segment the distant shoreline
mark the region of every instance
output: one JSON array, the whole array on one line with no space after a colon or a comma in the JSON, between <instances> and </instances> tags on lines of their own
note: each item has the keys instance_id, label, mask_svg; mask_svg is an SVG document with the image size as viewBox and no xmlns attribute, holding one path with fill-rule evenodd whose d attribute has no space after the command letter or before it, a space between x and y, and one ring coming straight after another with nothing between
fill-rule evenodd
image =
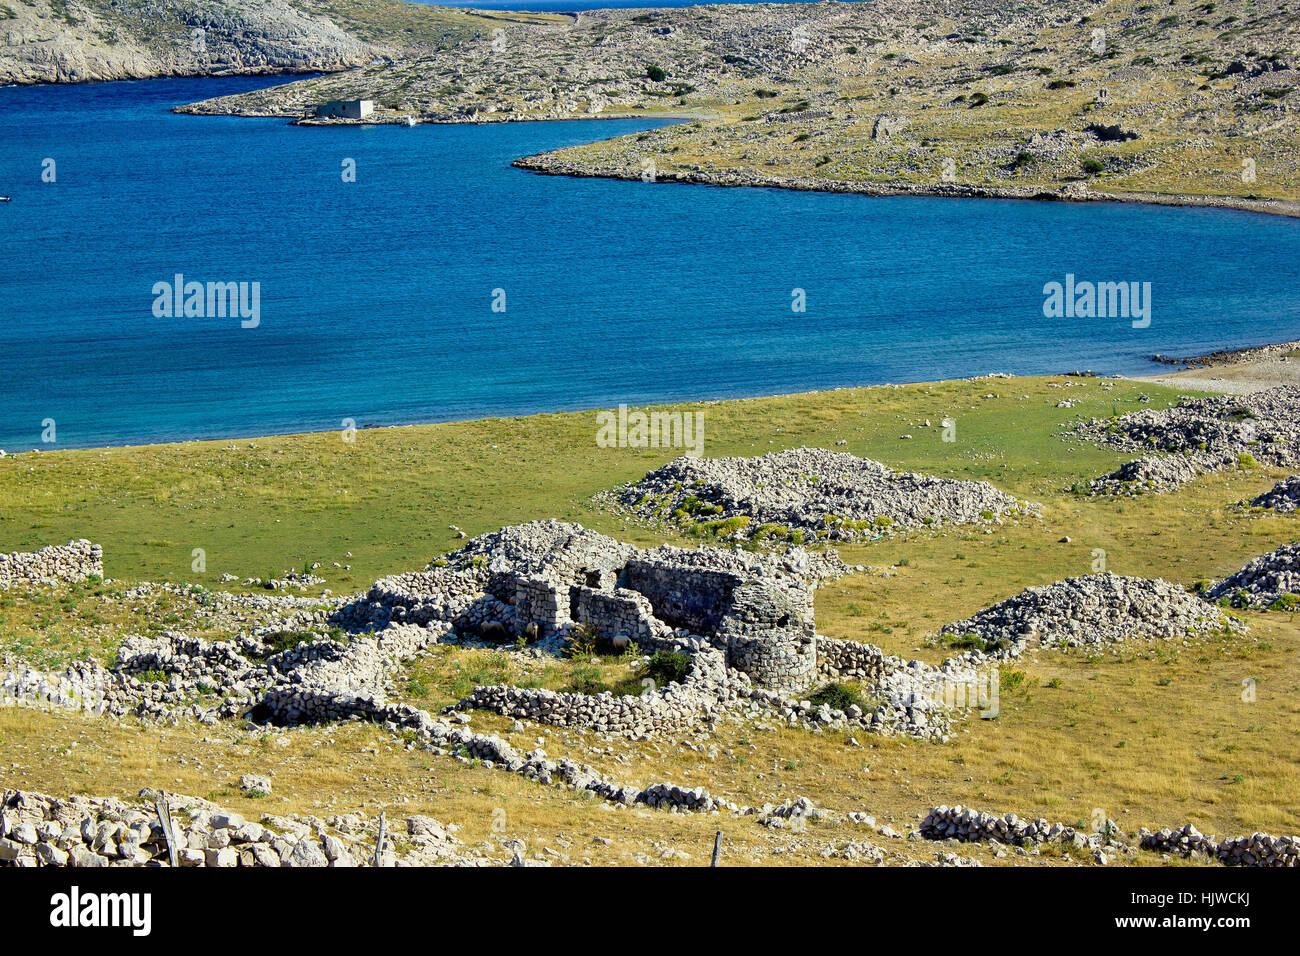
<instances>
[{"instance_id":1,"label":"distant shoreline","mask_svg":"<svg viewBox=\"0 0 1300 956\"><path fill-rule=\"evenodd\" d=\"M799 179L760 176L749 172L699 171L660 173L655 183L767 188L862 195L875 197L922 196L945 198L1003 199L1084 203L1093 202L1111 202L1201 208L1221 208L1300 219L1300 201L1211 195L1101 192L1090 189L1081 181L1053 191L1030 187L1005 187L958 184L866 183L829 180ZM640 180L640 173L632 170L584 166L557 158L553 152L518 158L511 166L544 175L627 180Z\"/></svg>"},{"instance_id":2,"label":"distant shoreline","mask_svg":"<svg viewBox=\"0 0 1300 956\"><path fill-rule=\"evenodd\" d=\"M739 402L806 397L824 394L987 380L1041 379L1079 376L1140 381L1157 381L1140 376L1104 375L1074 369L1064 369L1057 372L1017 375L996 371L950 379L884 382L784 392L770 392L635 403L635 407L643 409L679 409ZM59 452L128 452L135 449L215 443L259 442L278 438L335 435L340 429L307 429L185 438L115 444L79 446L62 445L46 448L27 448L21 451L9 450L6 458L24 457L33 453L44 454ZM404 428L420 428L533 418L541 416L594 414L616 406L592 406L580 408L547 408L512 414L488 414L465 418L394 422L389 424L364 424L356 427L359 432ZM1171 381L1165 384L1175 386L1180 383ZM1295 365L1300 371L1300 360Z\"/></svg>"},{"instance_id":3,"label":"distant shoreline","mask_svg":"<svg viewBox=\"0 0 1300 956\"><path fill-rule=\"evenodd\" d=\"M1279 386L1300 386L1300 341L1289 341L1253 347L1217 350L1203 355L1181 358L1156 355L1151 356L1152 361L1185 367L1179 371L1137 377L1134 379L1175 387L1182 387L1235 394L1245 394Z\"/></svg>"}]
</instances>

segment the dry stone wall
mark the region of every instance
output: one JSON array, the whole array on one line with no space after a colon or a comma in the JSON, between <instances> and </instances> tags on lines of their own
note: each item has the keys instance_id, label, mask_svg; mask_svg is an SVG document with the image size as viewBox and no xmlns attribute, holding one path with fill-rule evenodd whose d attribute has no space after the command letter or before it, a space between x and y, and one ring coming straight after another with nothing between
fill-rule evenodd
<instances>
[{"instance_id":1,"label":"dry stone wall","mask_svg":"<svg viewBox=\"0 0 1300 956\"><path fill-rule=\"evenodd\" d=\"M61 546L49 546L34 552L16 552L0 555L0 590L18 586L34 586L61 583L80 583L92 577L103 577L102 548L83 538Z\"/></svg>"},{"instance_id":2,"label":"dry stone wall","mask_svg":"<svg viewBox=\"0 0 1300 956\"><path fill-rule=\"evenodd\" d=\"M199 798L143 790L140 803L74 796L63 800L40 793L0 789L0 867L68 866L72 867L171 866L190 867L341 867L449 864L480 865L491 861L467 856L459 841L432 817L412 817L407 820L405 852L399 857L389 840L377 855L376 823L354 814L325 821L318 818L264 817L265 823L253 822Z\"/></svg>"},{"instance_id":3,"label":"dry stone wall","mask_svg":"<svg viewBox=\"0 0 1300 956\"><path fill-rule=\"evenodd\" d=\"M933 807L920 826L921 835L929 839L955 839L972 842L995 840L1002 843L1018 845L1049 843L1069 844L1077 848L1099 851L1111 848L1118 850L1128 849L1120 840L1123 834L1112 820L1106 820L1099 828L1099 832L1089 833L1061 823L1050 823L1045 819L1025 820L1012 813L1000 816L957 805Z\"/></svg>"}]
</instances>

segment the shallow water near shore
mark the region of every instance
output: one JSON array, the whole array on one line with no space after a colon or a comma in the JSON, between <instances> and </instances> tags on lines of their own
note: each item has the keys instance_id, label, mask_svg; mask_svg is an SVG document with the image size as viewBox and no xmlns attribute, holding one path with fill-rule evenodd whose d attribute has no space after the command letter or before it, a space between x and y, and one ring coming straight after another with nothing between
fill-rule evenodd
<instances>
[{"instance_id":1,"label":"shallow water near shore","mask_svg":"<svg viewBox=\"0 0 1300 956\"><path fill-rule=\"evenodd\" d=\"M275 83L264 77L0 89L0 196L6 254L0 268L0 448L16 451L339 429L351 418L359 427L969 376L990 372L1040 373L1087 367L1103 374L1158 371L1145 357L1300 338L1300 221L1214 209L846 195L665 185L535 175L508 165L522 155L653 127L656 119L454 126L296 128L281 120L173 115L171 105ZM1043 286L1070 274L1081 280L1152 283L1151 326L1135 330L1130 318L1043 318ZM154 285L185 280L260 283L258 327L243 329L239 318L156 318ZM55 160L56 183L40 181L45 159ZM56 443L42 444L47 418L55 420ZM791 311L796 289L805 292L806 313ZM355 160L356 182L342 181L348 159Z\"/></svg>"}]
</instances>

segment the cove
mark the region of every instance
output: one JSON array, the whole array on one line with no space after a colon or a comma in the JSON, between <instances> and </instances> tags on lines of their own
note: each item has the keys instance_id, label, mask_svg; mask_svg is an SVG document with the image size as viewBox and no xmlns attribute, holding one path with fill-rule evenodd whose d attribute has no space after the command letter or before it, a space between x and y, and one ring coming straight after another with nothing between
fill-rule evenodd
<instances>
[{"instance_id":1,"label":"cove","mask_svg":"<svg viewBox=\"0 0 1300 956\"><path fill-rule=\"evenodd\" d=\"M1150 353L1189 354L1300 337L1300 222L1227 210L828 194L541 176L509 167L517 156L653 127L656 119L455 126L297 128L281 120L173 115L174 104L274 83L261 77L1 89L6 126L0 140L0 213L7 249L0 270L0 449L38 448L44 420L56 421L59 448L338 429L347 417L368 426L751 395L1006 372L1030 374L1089 368L1103 374L1148 372ZM1099 282L1151 282L1150 324L1139 330L1125 317L1044 317L1044 285L1070 274ZM154 285L178 274L201 281L259 283L259 323L153 314ZM55 182L41 181L46 159L55 159ZM355 183L339 175L347 159L355 160ZM791 309L798 288L806 311Z\"/></svg>"}]
</instances>

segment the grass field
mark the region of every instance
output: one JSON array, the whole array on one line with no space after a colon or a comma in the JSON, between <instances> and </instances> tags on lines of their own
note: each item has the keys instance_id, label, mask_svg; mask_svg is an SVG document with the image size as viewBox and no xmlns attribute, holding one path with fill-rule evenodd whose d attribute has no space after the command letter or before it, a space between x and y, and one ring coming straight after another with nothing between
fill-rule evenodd
<instances>
[{"instance_id":1,"label":"grass field","mask_svg":"<svg viewBox=\"0 0 1300 956\"><path fill-rule=\"evenodd\" d=\"M566 518L641 544L663 536L593 508L592 493L638 476L673 456L670 450L598 449L593 412L363 431L349 444L336 433L134 448L25 454L0 460L0 550L24 550L81 536L102 543L110 583L34 596L0 595L0 648L49 666L86 653L108 658L124 632L186 625L192 610L178 597L119 605L111 593L139 579L215 585L221 572L257 578L316 561L335 594L361 589L381 574L418 567L458 545L451 524L473 534L536 517ZM957 803L1074 823L1101 809L1127 830L1193 822L1206 833L1295 832L1300 724L1300 630L1290 613L1247 613L1250 635L1200 644L1119 645L1114 653L1041 652L1006 669L998 719L964 721L954 742L934 745L825 732L726 726L715 739L689 735L648 745L535 726L516 734L507 719L476 713L473 726L585 761L630 784L670 779L750 804L807 796L821 807L869 812L905 833L932 804ZM1225 574L1295 536L1297 517L1253 514L1232 506L1267 489L1283 473L1259 469L1203 477L1173 494L1124 500L1078 498L1069 485L1113 469L1125 456L1067 439L1063 429L1075 416L1106 416L1174 401L1175 390L1130 381L1043 377L921 384L703 404L706 455L754 454L804 444L836 448L927 473L984 480L1043 505L1042 518L903 536L841 548L845 560L875 568L828 584L816 598L819 633L877 643L892 653L935 661L947 654L928 639L940 626L1031 585L1090 572L1101 558L1110 571L1191 583ZM374 728L355 725L265 733L232 726L159 728L0 709L0 783L59 793L129 794L150 783L257 811L233 786L240 773L276 771L275 812L390 808L462 824L467 840L492 840L491 811L504 808L512 834L553 847L572 862L685 862L660 853L670 847L705 857L715 821L610 811L573 795L417 751ZM562 690L580 681L615 686L629 675L621 661L528 663L494 652L441 648L395 677L397 696L435 711L479 680L501 677ZM932 858L935 849L819 823L798 836L723 819L736 860L821 862L826 847L865 836L910 858ZM957 442L942 441L940 421L955 418ZM195 547L206 551L206 572L192 571ZM1246 679L1254 681L1256 697L1242 700Z\"/></svg>"}]
</instances>

